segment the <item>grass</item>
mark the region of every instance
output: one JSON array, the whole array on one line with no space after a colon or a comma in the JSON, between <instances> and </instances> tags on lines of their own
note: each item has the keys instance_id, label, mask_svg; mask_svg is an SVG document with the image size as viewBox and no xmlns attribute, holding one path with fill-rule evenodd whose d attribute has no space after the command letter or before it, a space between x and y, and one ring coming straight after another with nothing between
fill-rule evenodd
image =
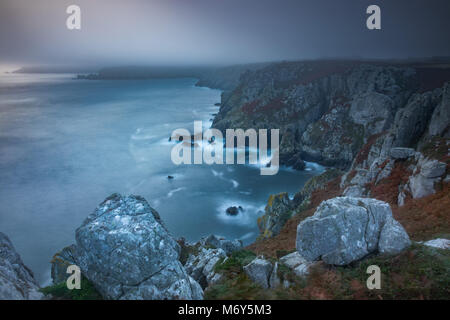
<instances>
[{"instance_id":1,"label":"grass","mask_svg":"<svg viewBox=\"0 0 450 320\"><path fill-rule=\"evenodd\" d=\"M81 282L81 289L77 289L69 290L67 287L66 282L63 282L40 289L41 292L46 295L51 295L53 300L102 300L102 297L94 287L92 283L84 277L82 277Z\"/></svg>"},{"instance_id":2,"label":"grass","mask_svg":"<svg viewBox=\"0 0 450 320\"><path fill-rule=\"evenodd\" d=\"M238 273L242 271L244 266L248 264L254 259L256 258L256 254L251 251L247 250L240 250L232 253L230 257L225 260L223 259L216 264L215 269L216 272L227 273Z\"/></svg>"},{"instance_id":3,"label":"grass","mask_svg":"<svg viewBox=\"0 0 450 320\"><path fill-rule=\"evenodd\" d=\"M346 299L370 299L374 300L383 299L387 300L394 299L410 300L423 299L450 300L450 251L432 248L418 244L414 244L409 248L396 256L382 255L374 255L345 267L338 267L330 266L320 263L315 266L306 280L295 277L289 269L280 264L278 272L281 279L289 280L291 284L290 288L263 289L249 280L240 267L249 256L244 251L238 254L242 259L236 258L228 263L222 270L226 270L224 280L208 288L205 293L205 299ZM369 265L378 265L381 270L381 290L367 290L366 282L369 275L366 271Z\"/></svg>"}]
</instances>

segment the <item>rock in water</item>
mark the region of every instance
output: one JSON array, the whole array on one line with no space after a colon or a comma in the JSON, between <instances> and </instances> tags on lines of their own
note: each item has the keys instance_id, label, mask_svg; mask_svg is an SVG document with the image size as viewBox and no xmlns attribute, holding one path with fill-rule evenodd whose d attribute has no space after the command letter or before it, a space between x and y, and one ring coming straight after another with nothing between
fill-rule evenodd
<instances>
[{"instance_id":1,"label":"rock in water","mask_svg":"<svg viewBox=\"0 0 450 320\"><path fill-rule=\"evenodd\" d=\"M31 270L26 267L22 261L19 255L15 250L11 242L7 236L0 232L0 300L37 300L43 298L43 294L39 292L39 286Z\"/></svg>"},{"instance_id":2,"label":"rock in water","mask_svg":"<svg viewBox=\"0 0 450 320\"><path fill-rule=\"evenodd\" d=\"M233 206L226 208L226 214L229 215L234 216L238 214L239 212L239 211L238 207L234 206Z\"/></svg>"},{"instance_id":3,"label":"rock in water","mask_svg":"<svg viewBox=\"0 0 450 320\"><path fill-rule=\"evenodd\" d=\"M147 202L144 198L137 196L122 196L118 194L114 194L101 203L76 231L76 250L75 259L82 272L95 286L105 299L202 299L203 293L199 284L188 275L178 259L180 247L167 231L158 214Z\"/></svg>"},{"instance_id":4,"label":"rock in water","mask_svg":"<svg viewBox=\"0 0 450 320\"><path fill-rule=\"evenodd\" d=\"M310 261L321 259L328 264L339 265L345 265L362 258L371 252L392 253L398 253L410 245L410 240L405 230L393 217L389 204L378 200L367 198L337 197L321 203L313 216L306 219L297 226L297 234L296 247L301 256Z\"/></svg>"}]
</instances>

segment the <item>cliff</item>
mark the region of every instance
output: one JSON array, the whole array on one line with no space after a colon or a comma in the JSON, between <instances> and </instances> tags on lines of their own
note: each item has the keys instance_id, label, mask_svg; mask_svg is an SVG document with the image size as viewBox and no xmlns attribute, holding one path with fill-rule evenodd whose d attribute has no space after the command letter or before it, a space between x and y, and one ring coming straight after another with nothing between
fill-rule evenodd
<instances>
[{"instance_id":1,"label":"cliff","mask_svg":"<svg viewBox=\"0 0 450 320\"><path fill-rule=\"evenodd\" d=\"M297 162L298 158L348 170L359 150L375 135L381 134L396 124L404 133L397 144L407 147L415 146L424 134L433 111L442 102L442 87L446 80L450 80L450 69L431 64L423 65L372 63L357 61L311 61L309 62L285 62L272 64L257 70L249 71L242 74L239 83L233 91L223 93L220 111L214 120L213 127L222 130L229 128L270 128L280 129L280 160L282 164L291 165ZM411 112L415 117L422 117L419 127L415 128L395 118L408 118L399 113ZM416 113L414 109L419 103L424 109L422 113ZM438 130L446 125L441 123ZM431 126L429 131L436 134Z\"/></svg>"}]
</instances>

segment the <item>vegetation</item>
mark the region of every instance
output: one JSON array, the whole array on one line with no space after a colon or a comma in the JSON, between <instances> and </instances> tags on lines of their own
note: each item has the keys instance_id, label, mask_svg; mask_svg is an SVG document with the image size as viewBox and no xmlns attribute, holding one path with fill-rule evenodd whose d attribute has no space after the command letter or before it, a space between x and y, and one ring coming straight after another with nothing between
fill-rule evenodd
<instances>
[{"instance_id":1,"label":"vegetation","mask_svg":"<svg viewBox=\"0 0 450 320\"><path fill-rule=\"evenodd\" d=\"M288 288L280 287L276 289L269 289L265 290L250 281L240 268L233 268L239 265L236 258L228 264L227 272L223 273L225 277L223 281L208 288L205 293L205 299L343 299L450 299L450 254L448 250L435 249L418 244L413 244L410 248L395 256L374 255L348 266L342 267L328 266L321 263L314 267L306 280L295 277L287 267L280 264L278 274L282 280L288 280L292 285ZM365 284L369 276L366 271L369 265L378 265L381 270L381 289L369 290ZM239 253L244 257L246 253Z\"/></svg>"},{"instance_id":2,"label":"vegetation","mask_svg":"<svg viewBox=\"0 0 450 320\"><path fill-rule=\"evenodd\" d=\"M55 300L102 300L102 297L94 287L92 283L84 277L82 277L81 282L81 289L77 289L69 290L67 287L66 282L61 282L61 283L42 288L40 291L46 295L51 295L51 298Z\"/></svg>"}]
</instances>

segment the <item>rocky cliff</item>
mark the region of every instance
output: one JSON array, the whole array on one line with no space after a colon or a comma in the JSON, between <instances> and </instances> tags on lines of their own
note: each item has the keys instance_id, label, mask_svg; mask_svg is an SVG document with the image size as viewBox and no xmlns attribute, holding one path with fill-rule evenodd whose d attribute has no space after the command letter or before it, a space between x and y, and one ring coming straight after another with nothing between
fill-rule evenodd
<instances>
[{"instance_id":1,"label":"rocky cliff","mask_svg":"<svg viewBox=\"0 0 450 320\"><path fill-rule=\"evenodd\" d=\"M37 300L43 298L43 294L39 292L39 286L32 272L22 261L8 237L4 234L0 232L0 300Z\"/></svg>"},{"instance_id":2,"label":"rocky cliff","mask_svg":"<svg viewBox=\"0 0 450 320\"><path fill-rule=\"evenodd\" d=\"M433 118L433 125L429 125L434 109L448 119L448 113L442 87L450 78L450 69L436 66L392 65L384 63L373 63L349 61L313 61L311 62L285 62L273 64L256 70L243 73L235 89L222 95L221 108L213 123L213 127L222 130L229 128L268 128L280 129L280 160L282 164L291 165L297 163L299 158L345 169L350 167L354 158L371 137L381 134L390 129L397 130L395 145L405 147L415 147L424 135L437 135L448 130L448 120Z\"/></svg>"}]
</instances>

